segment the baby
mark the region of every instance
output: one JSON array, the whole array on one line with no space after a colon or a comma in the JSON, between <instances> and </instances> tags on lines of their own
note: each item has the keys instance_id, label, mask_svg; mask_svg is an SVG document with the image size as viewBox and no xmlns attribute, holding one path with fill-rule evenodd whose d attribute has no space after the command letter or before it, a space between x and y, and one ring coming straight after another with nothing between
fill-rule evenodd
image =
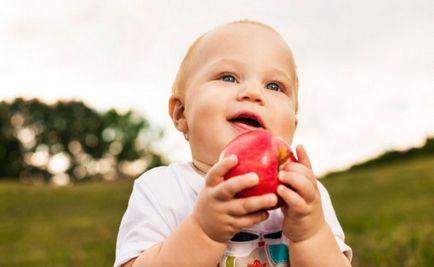
<instances>
[{"instance_id":1,"label":"baby","mask_svg":"<svg viewBox=\"0 0 434 267\"><path fill-rule=\"evenodd\" d=\"M254 21L237 21L220 26L197 39L192 45L182 63L174 84L172 95L169 101L169 113L175 126L189 142L193 162L176 163L148 171L135 181L129 204L121 223L117 241L115 266L205 267L226 266L260 267L265 266L350 266L352 253L350 247L344 243L344 234L336 216L326 189L315 178L308 155L300 144L296 149L298 161L285 163L278 174L281 182L276 194L242 198L235 198L236 193L258 184L258 176L253 172L224 181L223 176L237 164L237 157L232 155L219 160L219 156L225 145L241 133L252 130L263 129L283 138L290 144L297 126L298 92L298 83L293 56L288 46L281 36L269 26ZM278 194L286 203L282 208L266 211L277 204Z\"/></svg>"}]
</instances>

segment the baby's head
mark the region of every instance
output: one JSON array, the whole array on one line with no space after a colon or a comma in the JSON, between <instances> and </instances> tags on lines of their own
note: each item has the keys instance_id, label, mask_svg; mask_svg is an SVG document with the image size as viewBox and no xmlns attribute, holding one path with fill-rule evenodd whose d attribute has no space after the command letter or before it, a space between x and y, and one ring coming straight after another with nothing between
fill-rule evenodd
<instances>
[{"instance_id":1,"label":"baby's head","mask_svg":"<svg viewBox=\"0 0 434 267\"><path fill-rule=\"evenodd\" d=\"M216 28L198 38L190 48L182 63L173 86L172 96L169 101L169 112L176 128L184 134L190 145L194 165L205 173L217 160L224 146L236 136L247 131L261 128L271 132L285 139L288 143L292 142L293 135L297 125L296 113L298 108L298 83L293 56L288 46L282 37L269 26L257 22L247 21L240 21L226 24Z\"/></svg>"}]
</instances>

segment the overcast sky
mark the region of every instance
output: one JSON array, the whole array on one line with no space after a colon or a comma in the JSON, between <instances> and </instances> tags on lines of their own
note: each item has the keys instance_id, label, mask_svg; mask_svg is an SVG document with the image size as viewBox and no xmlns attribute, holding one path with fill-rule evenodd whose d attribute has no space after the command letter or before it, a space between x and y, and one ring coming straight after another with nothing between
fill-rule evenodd
<instances>
[{"instance_id":1,"label":"overcast sky","mask_svg":"<svg viewBox=\"0 0 434 267\"><path fill-rule=\"evenodd\" d=\"M121 110L134 109L150 120L155 126L166 129L167 137L160 147L172 160L190 160L188 147L181 134L177 133L167 115L167 101L176 71L187 49L196 37L222 23L246 18L261 21L275 28L287 41L295 54L300 82L300 100L299 125L293 145L303 143L311 156L315 170L319 174L367 159L389 149L402 149L421 144L428 135L434 135L434 0L395 0L273 1L254 0L244 1L170 1L166 0L154 1L134 0L128 1L66 0L14 1L0 0L0 100L10 100L18 96L38 97L51 102L60 99L79 99L100 110L116 107Z\"/></svg>"}]
</instances>

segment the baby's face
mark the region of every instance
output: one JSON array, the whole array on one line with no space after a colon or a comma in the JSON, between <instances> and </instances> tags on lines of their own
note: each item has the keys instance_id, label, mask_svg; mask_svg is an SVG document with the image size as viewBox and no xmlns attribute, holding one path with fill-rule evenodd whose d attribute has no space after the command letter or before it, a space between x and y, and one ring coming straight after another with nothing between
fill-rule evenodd
<instances>
[{"instance_id":1,"label":"baby's face","mask_svg":"<svg viewBox=\"0 0 434 267\"><path fill-rule=\"evenodd\" d=\"M191 64L185 75L186 79L185 96L183 100L185 127L178 128L188 135L194 165L205 172L217 161L220 153L226 144L241 133L256 129L265 129L285 139L288 143L292 142L293 136L297 123L295 115L296 95L294 85L295 71L291 53L287 45L279 35L264 27L252 24L229 24L216 29L205 35L192 55Z\"/></svg>"}]
</instances>

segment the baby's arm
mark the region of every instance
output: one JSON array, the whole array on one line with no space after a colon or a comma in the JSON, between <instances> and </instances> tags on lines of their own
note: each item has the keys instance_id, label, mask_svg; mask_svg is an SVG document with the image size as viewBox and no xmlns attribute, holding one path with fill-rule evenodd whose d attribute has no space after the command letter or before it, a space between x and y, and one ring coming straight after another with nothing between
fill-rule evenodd
<instances>
[{"instance_id":1,"label":"baby's arm","mask_svg":"<svg viewBox=\"0 0 434 267\"><path fill-rule=\"evenodd\" d=\"M216 163L207 174L205 187L199 195L193 211L164 242L155 245L142 253L136 258L122 266L171 267L177 267L206 266L215 267L221 259L226 248L226 243L241 229L263 221L269 216L264 209L272 207L277 203L277 195L271 194L262 196L239 199L234 198L235 194L258 183L258 178L256 174L246 174L224 181L223 177L237 162L237 157L229 156Z\"/></svg>"},{"instance_id":2,"label":"baby's arm","mask_svg":"<svg viewBox=\"0 0 434 267\"><path fill-rule=\"evenodd\" d=\"M280 181L288 186L279 185L278 194L283 198L287 205L283 210L284 216L283 231L285 235L289 240L289 250L291 266L331 266L335 267L342 266L351 266L350 262L341 251L335 239L333 232L327 223L326 223L321 203L321 197L308 155L302 146L297 146L297 154L299 162L292 162L284 165L279 175Z\"/></svg>"},{"instance_id":3,"label":"baby's arm","mask_svg":"<svg viewBox=\"0 0 434 267\"><path fill-rule=\"evenodd\" d=\"M122 266L142 266L146 267L157 266L210 266L214 267L225 250L225 244L223 243L216 242L208 237L204 232L200 231L200 227L192 216L188 216L171 235L163 242L155 245L143 252L136 258Z\"/></svg>"}]
</instances>

